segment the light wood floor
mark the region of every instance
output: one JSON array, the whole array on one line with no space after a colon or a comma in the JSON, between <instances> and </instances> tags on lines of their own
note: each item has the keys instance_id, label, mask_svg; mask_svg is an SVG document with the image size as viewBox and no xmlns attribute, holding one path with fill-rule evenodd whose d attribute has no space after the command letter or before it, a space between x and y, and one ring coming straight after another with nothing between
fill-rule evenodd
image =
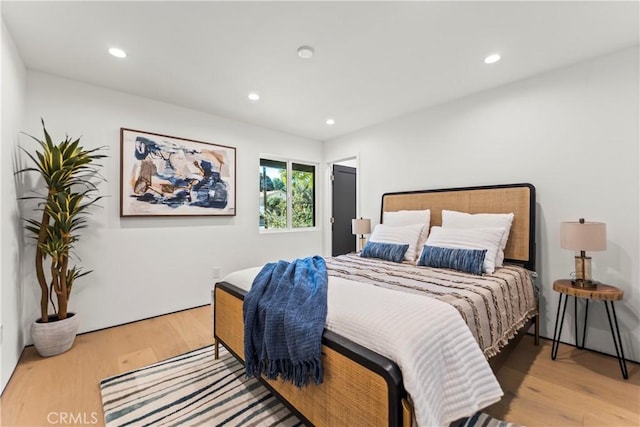
<instances>
[{"instance_id":1,"label":"light wood floor","mask_svg":"<svg viewBox=\"0 0 640 427\"><path fill-rule=\"evenodd\" d=\"M525 335L512 354L496 374L505 394L501 401L484 410L496 418L532 427L537 426L561 426L565 427L578 426L600 427L605 426L640 426L640 365L627 362L629 379L624 381L616 358L587 350L579 350L572 346L560 344L556 361L551 360L551 340L541 339L538 348L533 343L533 337Z\"/></svg>"},{"instance_id":2,"label":"light wood floor","mask_svg":"<svg viewBox=\"0 0 640 427\"><path fill-rule=\"evenodd\" d=\"M213 334L211 306L206 306L78 336L71 350L58 356L41 358L33 347L26 348L13 375L0 400L2 410L1 427L26 426L79 425L104 425L99 387L99 383L102 379L147 365L195 349L211 344ZM60 422L71 418L72 413L75 422ZM91 424L94 419L98 420L97 424Z\"/></svg>"},{"instance_id":3,"label":"light wood floor","mask_svg":"<svg viewBox=\"0 0 640 427\"><path fill-rule=\"evenodd\" d=\"M210 344L212 335L211 307L201 307L181 312L79 336L71 350L61 355L43 359L30 347L25 350L13 376L0 400L2 426L102 425L103 416L98 385L101 379L177 355ZM506 396L498 403L485 410L494 417L528 426L640 426L640 365L628 364L630 378L626 381L622 380L616 358L561 345L556 362L550 359L550 341L541 340L541 347L534 346L532 337L526 336L520 343L510 358L497 374ZM68 421L75 416L75 422L63 422L65 413Z\"/></svg>"}]
</instances>

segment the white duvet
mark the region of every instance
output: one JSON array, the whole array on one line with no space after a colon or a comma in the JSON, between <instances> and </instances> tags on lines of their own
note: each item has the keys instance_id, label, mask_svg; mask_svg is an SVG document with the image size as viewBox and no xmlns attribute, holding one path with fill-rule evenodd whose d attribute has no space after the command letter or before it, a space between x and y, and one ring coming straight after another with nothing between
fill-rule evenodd
<instances>
[{"instance_id":1,"label":"white duvet","mask_svg":"<svg viewBox=\"0 0 640 427\"><path fill-rule=\"evenodd\" d=\"M467 326L455 308L445 303L426 297L382 288L336 277L329 277L327 329L368 348L394 361L401 369L404 386L412 401L418 426L448 426L452 421L468 416L500 399L503 393L489 365ZM261 270L257 267L232 273L222 280L249 291L255 275Z\"/></svg>"}]
</instances>

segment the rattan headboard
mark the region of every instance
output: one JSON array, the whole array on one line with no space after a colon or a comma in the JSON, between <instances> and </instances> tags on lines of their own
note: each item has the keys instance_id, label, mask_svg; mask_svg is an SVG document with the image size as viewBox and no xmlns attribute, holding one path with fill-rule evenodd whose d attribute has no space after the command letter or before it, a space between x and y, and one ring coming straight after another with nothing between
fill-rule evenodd
<instances>
[{"instance_id":1,"label":"rattan headboard","mask_svg":"<svg viewBox=\"0 0 640 427\"><path fill-rule=\"evenodd\" d=\"M414 210L431 209L431 226L441 225L441 213L442 209L471 213L514 213L514 218L505 252L505 261L518 263L535 272L535 187L530 184L509 184L501 185L401 192L383 194L380 219L381 223L384 211Z\"/></svg>"}]
</instances>

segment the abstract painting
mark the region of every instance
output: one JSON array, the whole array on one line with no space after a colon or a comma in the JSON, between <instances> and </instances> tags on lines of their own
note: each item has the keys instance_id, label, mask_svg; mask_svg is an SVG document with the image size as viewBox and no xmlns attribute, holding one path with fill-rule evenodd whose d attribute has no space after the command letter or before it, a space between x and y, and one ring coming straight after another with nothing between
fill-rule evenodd
<instances>
[{"instance_id":1,"label":"abstract painting","mask_svg":"<svg viewBox=\"0 0 640 427\"><path fill-rule=\"evenodd\" d=\"M235 187L236 149L232 147L125 128L121 128L121 188L120 213L121 217L134 216L182 216L205 215L235 215Z\"/></svg>"}]
</instances>

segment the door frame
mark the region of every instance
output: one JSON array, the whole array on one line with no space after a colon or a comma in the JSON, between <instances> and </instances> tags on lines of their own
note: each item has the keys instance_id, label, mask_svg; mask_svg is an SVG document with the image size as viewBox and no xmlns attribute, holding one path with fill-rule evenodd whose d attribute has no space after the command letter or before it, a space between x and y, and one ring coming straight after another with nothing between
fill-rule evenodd
<instances>
[{"instance_id":1,"label":"door frame","mask_svg":"<svg viewBox=\"0 0 640 427\"><path fill-rule=\"evenodd\" d=\"M331 256L332 250L332 227L330 221L333 209L332 202L332 187L331 176L334 164L341 164L349 162L349 166L356 168L356 217L361 216L361 205L360 201L361 197L360 184L360 157L358 152L356 154L325 162L324 184L325 182L325 200L323 212L323 224L327 224L324 228L323 245L324 256L327 257ZM357 245L357 236L353 236Z\"/></svg>"}]
</instances>

